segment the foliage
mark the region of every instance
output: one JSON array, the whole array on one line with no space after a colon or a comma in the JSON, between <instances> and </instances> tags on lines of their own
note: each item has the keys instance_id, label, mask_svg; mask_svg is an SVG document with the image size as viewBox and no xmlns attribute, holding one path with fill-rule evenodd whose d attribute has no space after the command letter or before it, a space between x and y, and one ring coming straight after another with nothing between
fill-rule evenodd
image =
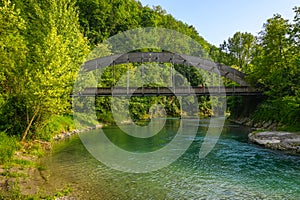
<instances>
[{"instance_id":1,"label":"foliage","mask_svg":"<svg viewBox=\"0 0 300 200\"><path fill-rule=\"evenodd\" d=\"M109 55L108 47L101 46L99 47L99 43L103 42L106 39L120 32L140 27L162 27L178 31L189 36L198 42L202 46L204 50L208 52L211 45L206 42L197 32L194 27L177 20L172 16L168 14L159 5L152 8L146 6L142 7L141 3L133 0L118 0L110 1L88 0L89 1L78 0L76 4L78 5L80 12L79 17L80 23L84 30L85 35L87 36L90 42L91 46L96 47L93 53L98 55L100 50L101 51ZM178 105L174 104L174 98L170 97L154 98L147 97L143 98L131 98L130 105L131 116L135 119L143 119L149 117L148 113L151 105L159 102L164 105L168 112L168 115L178 116L179 112ZM136 66L132 65L119 65L116 67L108 67L101 77L101 82L97 86L110 87L115 85L117 80L127 71L128 67L132 74L136 70ZM100 121L108 122L112 122L113 118L111 110L111 97L96 97L96 104L97 116ZM185 76L191 83L194 86L201 84L202 80L200 74L193 68L186 66L184 67L176 66L176 70ZM147 74L147 79L155 80L158 78L151 74ZM176 44L183 48L189 44L180 43L182 44ZM89 102L83 102L83 109ZM202 52L201 55L207 57L206 53ZM143 49L142 51L149 51L149 49ZM161 49L157 49L156 51L161 51ZM93 58L98 57L93 55ZM210 106L204 106L207 108Z\"/></svg>"},{"instance_id":2,"label":"foliage","mask_svg":"<svg viewBox=\"0 0 300 200\"><path fill-rule=\"evenodd\" d=\"M54 115L56 116L51 116L48 120L44 121L42 125L37 128L35 133L36 134L32 135L32 138L36 137L37 138L42 139L46 141L50 141L52 138L54 136L62 132L66 132L74 129L75 128L72 116L66 115Z\"/></svg>"},{"instance_id":3,"label":"foliage","mask_svg":"<svg viewBox=\"0 0 300 200\"><path fill-rule=\"evenodd\" d=\"M1 78L2 100L0 101L3 105L0 112L2 113L6 112L9 113L1 118L1 123L7 126L0 128L12 134L22 134L22 140L24 140L29 132L33 133L48 120L51 116L70 112L70 95L76 73L84 60L85 56L88 52L87 42L81 33L76 9L73 1L66 0L58 1L31 1L27 2L17 0L14 2L17 8L8 1L4 1L1 14L1 23L8 28L1 32L4 46L11 45L13 49L5 48L1 49L6 60L1 68L1 76L7 79ZM6 19L4 17L8 16L7 12L13 16ZM8 23L12 23L9 27Z\"/></svg>"},{"instance_id":4,"label":"foliage","mask_svg":"<svg viewBox=\"0 0 300 200\"><path fill-rule=\"evenodd\" d=\"M161 64L161 70L157 71L154 67L159 67L154 63L144 63L143 68L136 66L133 64L126 64L108 67L103 73L100 81L97 86L108 87L117 86L115 85L126 87L127 83L127 77L129 76L130 83L130 87L153 86L169 86L170 74L170 64ZM167 110L167 115L172 116L177 116L180 112L178 106L176 102L176 98L172 97L131 97L129 101L129 106L130 114L131 118L135 120L146 119L150 118L149 111L152 105L157 104L161 104ZM96 102L95 102L97 114L99 121L108 122L113 122L112 108L111 104L112 98L110 97L96 97ZM117 110L122 110L124 107L124 100L116 98L114 104ZM144 77L140 76L136 76L136 74L144 74ZM127 74L125 73L127 70Z\"/></svg>"},{"instance_id":5,"label":"foliage","mask_svg":"<svg viewBox=\"0 0 300 200\"><path fill-rule=\"evenodd\" d=\"M257 55L253 61L254 65L253 72L249 75L251 79L256 85L262 85L265 89L265 93L268 97L268 100L265 104L269 105L270 109L268 117L273 118L277 121L290 124L300 122L300 102L299 89L300 81L299 77L300 71L300 65L299 60L300 56L300 52L299 48L296 48L298 42L296 38L299 33L296 29L298 25L290 23L279 15L275 15L271 20L270 18L264 26L264 30L260 34L259 46L257 49ZM263 109L264 105L260 108ZM275 110L277 111L275 115Z\"/></svg>"},{"instance_id":6,"label":"foliage","mask_svg":"<svg viewBox=\"0 0 300 200\"><path fill-rule=\"evenodd\" d=\"M256 42L256 40L254 36L250 33L245 32L247 33L236 32L233 37L228 39L228 42L224 41L224 43L220 46L221 50L227 53L228 54L227 59L227 65L233 65L237 66L240 70L244 72L248 72L249 70L249 66L248 66L252 60L255 48Z\"/></svg>"},{"instance_id":7,"label":"foliage","mask_svg":"<svg viewBox=\"0 0 300 200\"><path fill-rule=\"evenodd\" d=\"M17 148L16 142L15 138L7 136L6 133L2 132L0 132L0 164L3 164L11 160L13 155Z\"/></svg>"},{"instance_id":8,"label":"foliage","mask_svg":"<svg viewBox=\"0 0 300 200\"><path fill-rule=\"evenodd\" d=\"M24 121L25 118L20 117L19 114L25 112L25 110L22 105L21 101L24 95L24 87L25 83L23 78L25 74L23 66L25 62L27 49L26 44L25 38L21 34L26 28L26 24L24 20L20 15L20 10L16 9L9 1L2 1L3 6L0 9L0 61L0 109L0 130L7 130L9 133L11 129L15 129L15 131L22 131L22 129L19 125L19 121Z\"/></svg>"},{"instance_id":9,"label":"foliage","mask_svg":"<svg viewBox=\"0 0 300 200\"><path fill-rule=\"evenodd\" d=\"M294 126L298 125L300 121L300 94L299 90L300 80L299 76L300 72L300 50L299 46L300 24L300 7L294 9L296 15L292 23L284 19L281 15L277 14L272 18L268 19L259 35L256 39L248 34L242 34L238 32L220 47L227 52L227 60L230 65L236 65L247 74L247 79L253 86L263 88L265 94L265 98L259 106L254 111L252 117L257 121L267 121L271 120ZM232 103L232 107L238 107L240 103ZM248 45L243 46L244 42ZM240 113L242 111L238 109Z\"/></svg>"},{"instance_id":10,"label":"foliage","mask_svg":"<svg viewBox=\"0 0 300 200\"><path fill-rule=\"evenodd\" d=\"M102 42L106 39L118 33L132 29L142 27L161 27L175 30L189 36L198 42L206 52L209 52L211 45L207 42L199 35L194 27L175 19L172 15L168 14L159 5L152 8L147 6L143 6L139 1L131 0L77 0L76 4L79 8L80 12L79 17L80 23L84 30L85 35L87 36L92 46L95 46ZM187 44L179 44L183 46Z\"/></svg>"}]
</instances>

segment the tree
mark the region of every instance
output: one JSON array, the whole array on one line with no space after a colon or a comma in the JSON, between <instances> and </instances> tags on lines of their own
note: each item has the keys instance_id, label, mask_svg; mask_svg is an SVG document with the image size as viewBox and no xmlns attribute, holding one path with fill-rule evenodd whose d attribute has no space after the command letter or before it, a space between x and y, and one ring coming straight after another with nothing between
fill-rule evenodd
<instances>
[{"instance_id":1,"label":"tree","mask_svg":"<svg viewBox=\"0 0 300 200\"><path fill-rule=\"evenodd\" d=\"M30 118L25 130L22 135L22 140L24 140L33 123L35 124L35 128L42 125L51 115L68 113L70 109L70 96L77 71L84 60L88 50L87 44L80 31L77 13L74 2L66 0L60 1L48 1L41 3L37 1L31 4L30 14L39 16L29 21L31 30L36 24L47 25L46 27L42 27L33 33L40 36L32 40L31 33L27 32L27 37L30 42L30 49L33 49L30 53L31 59L28 63L28 67L30 70L28 75L29 79L26 85L29 98L27 98L26 104Z\"/></svg>"},{"instance_id":2,"label":"tree","mask_svg":"<svg viewBox=\"0 0 300 200\"><path fill-rule=\"evenodd\" d=\"M228 54L229 59L227 64L230 65L234 65L236 66L244 72L248 72L249 70L249 65L252 59L255 47L256 41L255 37L251 34L246 32L247 33L236 32L233 37L228 39L228 42L224 41L220 48L226 53Z\"/></svg>"},{"instance_id":3,"label":"tree","mask_svg":"<svg viewBox=\"0 0 300 200\"><path fill-rule=\"evenodd\" d=\"M15 6L9 1L2 1L0 9L0 57L1 62L0 63L0 130L7 130L16 129L16 131L21 131L20 123L22 119L20 115L24 110L21 102L23 98L25 89L24 87L26 80L25 76L26 72L24 65L28 49L26 46L27 42L22 34L22 32L26 30L26 24L24 20L20 15L20 10L15 8Z\"/></svg>"},{"instance_id":4,"label":"tree","mask_svg":"<svg viewBox=\"0 0 300 200\"><path fill-rule=\"evenodd\" d=\"M140 13L142 5L134 0L77 0L76 3L80 10L79 18L81 26L84 30L85 34L89 39L91 45L93 46L97 45L102 42L106 39L120 32L128 30L139 27L140 21Z\"/></svg>"},{"instance_id":5,"label":"tree","mask_svg":"<svg viewBox=\"0 0 300 200\"><path fill-rule=\"evenodd\" d=\"M80 31L77 13L74 2L71 0L56 1L46 0L42 2L33 0L29 2L19 1L15 2L20 10L20 15L24 19L26 27L20 34L25 42L27 51L23 51L16 55L16 58L26 52L26 56L20 64L9 69L9 63L4 63L4 67L12 79L5 81L12 85L11 89L15 92L8 95L11 100L6 104L8 109L14 114L14 118L7 118L6 124L9 124L11 120L15 120L15 125L8 128L8 131L15 134L22 132L21 140L25 140L29 132L34 132L38 127L43 126L51 116L58 114L63 114L70 111L70 96L74 80L79 67L83 62L88 51L87 43ZM11 44L14 49L20 49L19 44L15 42ZM3 34L9 33L10 29L5 29ZM8 44L10 40L6 40L4 46ZM16 31L17 35L20 33Z\"/></svg>"},{"instance_id":6,"label":"tree","mask_svg":"<svg viewBox=\"0 0 300 200\"><path fill-rule=\"evenodd\" d=\"M274 17L268 20L264 26L264 30L260 33L259 42L255 57L253 61L253 68L249 76L252 84L263 86L268 99L260 107L256 115L259 119L259 115L265 116L265 119L271 119L288 124L299 123L300 119L300 108L299 87L300 83L299 78L299 69L300 65L299 60L299 50L298 39L299 31L297 22L299 21L299 13L296 8L296 15L294 24L289 23L289 21L284 19L279 15L274 15ZM261 113L269 113L264 115Z\"/></svg>"},{"instance_id":7,"label":"tree","mask_svg":"<svg viewBox=\"0 0 300 200\"><path fill-rule=\"evenodd\" d=\"M275 15L273 18L268 20L264 26L264 30L260 33L259 42L259 46L257 50L257 54L253 63L255 66L252 72L257 82L267 88L269 96L274 96L274 98L290 93L290 87L289 87L291 75L294 74L295 66L291 63L294 58L290 37L290 33L291 27L287 20L283 19L280 15Z\"/></svg>"}]
</instances>

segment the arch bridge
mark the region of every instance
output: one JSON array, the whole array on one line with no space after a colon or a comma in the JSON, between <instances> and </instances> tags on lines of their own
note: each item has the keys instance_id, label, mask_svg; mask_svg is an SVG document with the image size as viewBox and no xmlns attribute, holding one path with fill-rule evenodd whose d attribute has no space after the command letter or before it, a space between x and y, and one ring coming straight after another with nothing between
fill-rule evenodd
<instances>
[{"instance_id":1,"label":"arch bridge","mask_svg":"<svg viewBox=\"0 0 300 200\"><path fill-rule=\"evenodd\" d=\"M168 63L186 66L190 66L210 72L218 75L219 83L221 77L227 78L239 84L240 86L223 87L217 86L184 86L186 87L175 86L174 82L171 87L130 87L128 79L126 87L92 87L86 88L82 91L74 95L87 96L111 96L112 94L115 96L124 96L128 95L133 96L158 96L162 95L167 96L171 96L175 95L182 96L193 94L200 96L210 95L245 96L261 95L262 94L261 90L251 87L245 80L245 74L235 69L228 66L195 56L184 55L168 52L131 52L126 54L108 56L99 58L85 62L82 69L87 72L99 69L103 69L109 66L112 66L120 64L133 63L144 63L149 62Z\"/></svg>"}]
</instances>

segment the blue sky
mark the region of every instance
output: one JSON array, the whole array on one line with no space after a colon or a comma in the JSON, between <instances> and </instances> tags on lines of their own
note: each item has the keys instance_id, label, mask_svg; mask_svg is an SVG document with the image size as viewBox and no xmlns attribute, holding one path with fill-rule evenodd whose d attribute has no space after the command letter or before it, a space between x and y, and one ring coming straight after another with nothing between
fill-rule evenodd
<instances>
[{"instance_id":1,"label":"blue sky","mask_svg":"<svg viewBox=\"0 0 300 200\"><path fill-rule=\"evenodd\" d=\"M200 35L204 37L209 42L217 46L230 37L232 37L234 33L238 31L245 32L249 32L255 35L262 30L262 27L266 20L274 16L273 14L279 13L286 19L292 20L295 14L292 9L296 6L300 6L300 0L139 0L144 5L148 5L151 7L154 5L159 5L170 14L171 14L177 19L194 26Z\"/></svg>"}]
</instances>

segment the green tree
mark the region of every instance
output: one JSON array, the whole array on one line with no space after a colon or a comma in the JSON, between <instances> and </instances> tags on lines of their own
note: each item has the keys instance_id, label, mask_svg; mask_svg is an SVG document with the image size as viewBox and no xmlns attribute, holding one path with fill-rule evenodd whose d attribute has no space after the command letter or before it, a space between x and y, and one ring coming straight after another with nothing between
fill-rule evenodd
<instances>
[{"instance_id":1,"label":"green tree","mask_svg":"<svg viewBox=\"0 0 300 200\"><path fill-rule=\"evenodd\" d=\"M251 69L251 64L256 46L256 38L252 34L245 32L247 33L236 32L235 34L222 44L220 45L219 52L215 50L213 56L217 57L217 61L233 67L247 74ZM236 117L248 115L248 110L244 108L246 102L248 107L254 108L249 102L253 101L253 99L249 97L232 96L227 98L228 104L228 108L230 111L231 115ZM228 80L224 80L226 86L231 86L238 84Z\"/></svg>"},{"instance_id":2,"label":"green tree","mask_svg":"<svg viewBox=\"0 0 300 200\"><path fill-rule=\"evenodd\" d=\"M26 104L30 118L25 130L21 136L23 141L34 122L35 128L42 125L51 116L57 114L63 114L70 111L70 96L74 80L79 67L83 62L88 51L88 46L80 31L77 13L74 2L69 0L64 0L60 1L49 1L43 2L37 1L29 5L33 8L28 15L33 14L39 16L29 21L31 29L38 23L47 27L42 27L34 32L40 36L32 41L32 33L27 32L27 37L30 42L30 55L34 62L29 61L28 67L30 70L28 75L29 79L26 85L28 93L26 94L31 97L27 99Z\"/></svg>"},{"instance_id":3,"label":"green tree","mask_svg":"<svg viewBox=\"0 0 300 200\"><path fill-rule=\"evenodd\" d=\"M141 26L144 27L157 27L158 25L161 21L161 16L152 9L147 6L143 8L141 12Z\"/></svg>"},{"instance_id":4,"label":"green tree","mask_svg":"<svg viewBox=\"0 0 300 200\"><path fill-rule=\"evenodd\" d=\"M253 76L256 80L256 82L264 86L268 91L268 95L275 98L290 93L290 82L291 77L295 72L295 66L291 63L293 63L294 55L292 49L291 50L292 44L290 38L290 34L291 26L288 21L284 19L279 15L275 15L273 18L268 20L264 26L264 30L260 33L259 42L259 46L257 49L256 56L253 62L255 66L252 71Z\"/></svg>"},{"instance_id":5,"label":"green tree","mask_svg":"<svg viewBox=\"0 0 300 200\"><path fill-rule=\"evenodd\" d=\"M256 40L254 36L250 33L244 33L238 32L233 35L233 37L228 39L228 42L224 41L224 42L221 46L221 48L224 52L228 54L229 59L227 64L230 65L234 65L238 67L241 71L245 72L249 71L249 67L248 66L251 62L255 48L256 44Z\"/></svg>"},{"instance_id":6,"label":"green tree","mask_svg":"<svg viewBox=\"0 0 300 200\"><path fill-rule=\"evenodd\" d=\"M259 45L257 49L256 55L253 61L253 69L249 76L253 84L263 86L265 90L265 93L268 97L266 101L262 104L257 112L256 117L259 118L262 116L263 120L271 119L288 124L299 123L300 118L299 81L299 50L298 39L299 31L297 22L299 22L299 13L296 8L296 15L294 24L289 23L289 21L284 19L279 15L274 15L274 17L268 20L264 26L264 30L260 34L259 41Z\"/></svg>"},{"instance_id":7,"label":"green tree","mask_svg":"<svg viewBox=\"0 0 300 200\"><path fill-rule=\"evenodd\" d=\"M24 68L25 61L28 50L26 46L27 42L22 34L22 32L26 30L26 24L24 20L20 15L20 10L15 8L15 6L9 1L3 0L5 1L1 1L0 14L0 61L0 129L8 131L12 129L16 129L16 131L21 131L20 122L27 118L23 118L19 115L25 111L23 107L22 100L25 94L25 90L24 86L26 82L26 71Z\"/></svg>"},{"instance_id":8,"label":"green tree","mask_svg":"<svg viewBox=\"0 0 300 200\"><path fill-rule=\"evenodd\" d=\"M15 134L21 133L22 140L25 140L29 132L33 133L36 129L44 125L51 116L70 112L70 96L74 80L79 67L83 62L88 51L87 42L81 33L78 21L77 11L72 0L53 1L49 0L44 1L31 1L27 2L19 1L15 1L16 5L20 10L20 15L25 21L26 28L21 32L15 31L18 36L19 32L22 37L25 42L27 51L23 51L14 56L17 58L26 52L26 57L24 56L23 62L15 66L9 63L5 63L3 69L7 69L7 73L11 74L12 79L7 80L7 83L12 84L12 89L17 92L8 95L11 100L6 104L6 109L11 110L14 116L7 116L5 124L9 124L14 120L14 125L7 128L8 131ZM17 41L23 41L21 39L14 41L11 45L13 48L23 50L22 46L19 46ZM3 34L9 33L10 29L5 29ZM20 27L15 19L16 30ZM9 44L10 40L6 40L4 45Z\"/></svg>"},{"instance_id":9,"label":"green tree","mask_svg":"<svg viewBox=\"0 0 300 200\"><path fill-rule=\"evenodd\" d=\"M102 42L106 39L120 32L128 30L139 27L140 21L140 13L142 5L134 0L77 0L75 4L79 7L80 11L79 17L80 23L84 30L86 36L89 38L91 45L95 46Z\"/></svg>"}]
</instances>

